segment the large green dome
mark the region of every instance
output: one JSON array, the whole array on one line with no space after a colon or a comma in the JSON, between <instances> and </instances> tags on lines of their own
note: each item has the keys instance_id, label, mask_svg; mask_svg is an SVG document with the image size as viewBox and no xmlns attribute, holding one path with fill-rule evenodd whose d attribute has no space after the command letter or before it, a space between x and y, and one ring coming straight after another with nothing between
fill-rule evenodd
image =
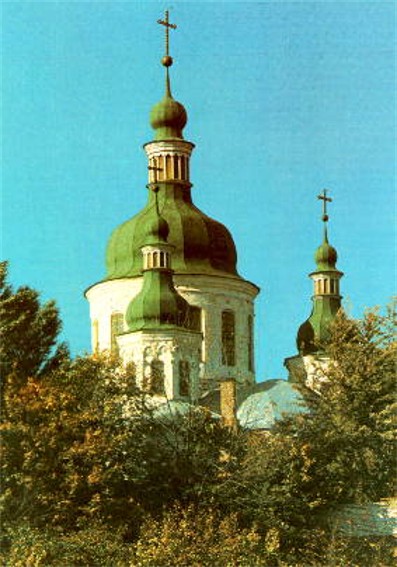
<instances>
[{"instance_id":1,"label":"large green dome","mask_svg":"<svg viewBox=\"0 0 397 567\"><path fill-rule=\"evenodd\" d=\"M175 247L172 256L172 266L176 273L223 275L227 274L239 277L236 268L237 257L236 250L232 237L226 227L206 215L191 202L190 189L185 186L180 186L176 183L159 182L158 202L161 215L168 224L170 230L167 242ZM150 191L148 204L142 211L115 229L111 236L107 247L106 260L107 271L106 279L113 279L140 276L142 268L141 248L145 243L145 238L147 234L147 227L155 202L154 194Z\"/></svg>"}]
</instances>

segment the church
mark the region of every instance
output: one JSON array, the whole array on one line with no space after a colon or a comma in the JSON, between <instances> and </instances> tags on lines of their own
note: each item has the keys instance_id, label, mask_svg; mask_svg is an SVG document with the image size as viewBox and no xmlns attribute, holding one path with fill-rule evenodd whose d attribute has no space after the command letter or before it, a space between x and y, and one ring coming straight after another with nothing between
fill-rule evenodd
<instances>
[{"instance_id":1,"label":"church","mask_svg":"<svg viewBox=\"0 0 397 567\"><path fill-rule=\"evenodd\" d=\"M284 361L289 374L288 381L280 379L257 383L255 375L254 325L255 317L255 299L261 289L238 273L236 246L228 229L196 207L193 201L190 163L195 145L184 138L183 131L187 121L187 110L172 95L170 69L174 61L169 53L169 30L177 26L170 24L167 11L164 19L157 22L166 28L166 52L161 61L165 72L164 96L150 111L150 124L153 130L152 140L143 145L148 164L147 203L143 209L115 229L109 239L106 252L106 274L103 280L91 286L85 294L90 306L92 352L108 351L120 357L122 363L133 365L138 385L160 400L175 404L180 410L193 404L207 406L230 422L236 419L244 427L252 429L269 429L283 414L303 411L299 391L294 388L294 379L303 372L308 386L315 389L320 369L328 363L316 346L326 337L328 327L341 305L339 281L343 274L336 268L337 252L328 242L327 221L327 204L330 200L325 189L319 197L323 202L324 239L315 254L316 269L310 274L314 284L313 307L310 317L299 329L297 337L298 353Z\"/></svg>"}]
</instances>

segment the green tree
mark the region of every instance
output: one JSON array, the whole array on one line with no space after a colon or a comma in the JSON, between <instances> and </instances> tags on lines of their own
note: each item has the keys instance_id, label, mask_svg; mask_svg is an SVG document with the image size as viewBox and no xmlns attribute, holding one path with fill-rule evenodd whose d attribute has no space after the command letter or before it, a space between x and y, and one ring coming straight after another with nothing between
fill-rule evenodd
<instances>
[{"instance_id":1,"label":"green tree","mask_svg":"<svg viewBox=\"0 0 397 567\"><path fill-rule=\"evenodd\" d=\"M391 306L384 315L375 309L367 312L362 320L354 321L340 313L331 330L331 336L326 348L330 363L323 376L319 394L302 388L310 412L281 421L270 434L251 439L250 448L242 465L227 483L219 486L219 499L227 502L230 510L239 512L247 524L256 522L263 533L271 529L277 531L280 543L279 556L292 564L322 563L333 536L333 512L342 506L376 501L392 496L395 479L395 371L396 351L394 310ZM376 537L366 545L362 538L358 544L362 557L366 548L369 553ZM386 548L389 540L384 538L385 556L391 552ZM320 544L313 546L313 537L316 533ZM367 563L356 563L366 566L372 564L367 555ZM352 552L355 548L351 539L350 548Z\"/></svg>"},{"instance_id":2,"label":"green tree","mask_svg":"<svg viewBox=\"0 0 397 567\"><path fill-rule=\"evenodd\" d=\"M26 286L20 288L15 291L7 281L7 262L0 262L0 364L2 383L6 382L10 373L22 380L35 376L40 377L61 363L69 355L65 343L56 344L61 328L61 322L57 308L54 301L49 301L43 305L40 304L38 292Z\"/></svg>"},{"instance_id":3,"label":"green tree","mask_svg":"<svg viewBox=\"0 0 397 567\"><path fill-rule=\"evenodd\" d=\"M172 402L160 409L147 394L137 389L133 367L123 368L115 358L94 355L70 360L62 345L56 345L60 319L53 304L40 305L38 293L24 287L14 292L2 278L1 306L6 316L1 329L7 340L2 352L4 379L1 428L4 454L2 461L2 517L6 530L5 565L23 564L52 565L63 564L98 565L171 565L171 557L188 557L192 565L201 564L361 566L390 565L389 539L347 539L333 528L333 511L346 504L358 504L378 500L392 494L395 466L393 411L395 407L395 316L392 308L384 315L372 310L360 321L353 321L340 314L326 346L331 362L324 376L320 394L304 391L310 413L281 421L271 433L253 435L226 429L209 411L195 407L178 414ZM37 353L32 355L22 339L26 335L29 345L37 344ZM114 542L104 534L111 531L116 533Z\"/></svg>"}]
</instances>

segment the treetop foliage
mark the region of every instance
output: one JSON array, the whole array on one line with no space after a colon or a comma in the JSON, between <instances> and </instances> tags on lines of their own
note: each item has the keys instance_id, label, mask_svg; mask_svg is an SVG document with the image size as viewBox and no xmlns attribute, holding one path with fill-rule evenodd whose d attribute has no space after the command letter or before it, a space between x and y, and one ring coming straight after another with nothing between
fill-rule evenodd
<instances>
[{"instance_id":1,"label":"treetop foliage","mask_svg":"<svg viewBox=\"0 0 397 567\"><path fill-rule=\"evenodd\" d=\"M62 363L68 356L68 349L64 343L57 344L57 339L62 325L55 302L51 300L41 306L38 292L26 286L20 288L15 291L7 281L7 262L0 262L0 361L1 377L7 376L11 371L17 376L35 376L40 377Z\"/></svg>"},{"instance_id":2,"label":"treetop foliage","mask_svg":"<svg viewBox=\"0 0 397 567\"><path fill-rule=\"evenodd\" d=\"M116 359L103 354L70 359L58 338L61 323L54 303L40 304L38 293L28 288L11 289L3 274L1 287L2 331L6 343L1 350L3 374L1 432L3 443L1 508L4 527L3 564L15 567L24 565L151 566L185 565L190 566L338 566L355 565L365 567L393 564L391 537L345 538L333 524L333 511L347 504L358 505L392 496L395 477L395 342L394 312L369 311L360 322L339 314L326 350L331 360L318 394L302 389L311 412L283 419L271 433L236 431L226 428L206 410L195 406L184 414L169 415L159 412L149 395L137 388L133 367L122 367Z\"/></svg>"}]
</instances>

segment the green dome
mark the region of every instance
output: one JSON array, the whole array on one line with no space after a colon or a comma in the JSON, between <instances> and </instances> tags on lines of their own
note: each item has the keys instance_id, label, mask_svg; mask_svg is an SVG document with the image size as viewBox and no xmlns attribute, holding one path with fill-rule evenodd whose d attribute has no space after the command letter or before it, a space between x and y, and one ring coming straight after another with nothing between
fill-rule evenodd
<instances>
[{"instance_id":1,"label":"green dome","mask_svg":"<svg viewBox=\"0 0 397 567\"><path fill-rule=\"evenodd\" d=\"M338 311L341 307L340 297L333 297L325 298L318 297L313 299L314 303L313 310L310 316L299 328L297 335L297 347L299 352L304 355L310 354L318 351L321 345L325 343L329 337L330 327L335 318Z\"/></svg>"},{"instance_id":2,"label":"green dome","mask_svg":"<svg viewBox=\"0 0 397 567\"><path fill-rule=\"evenodd\" d=\"M147 225L144 234L144 245L154 244L162 242L166 242L169 234L169 227L167 222L162 216L157 213L156 208L151 207L154 214L147 221Z\"/></svg>"},{"instance_id":3,"label":"green dome","mask_svg":"<svg viewBox=\"0 0 397 567\"><path fill-rule=\"evenodd\" d=\"M337 252L335 248L329 244L328 239L327 228L325 225L324 230L324 238L322 243L317 249L315 253L314 257L317 267L317 271L337 271L336 267L337 257Z\"/></svg>"},{"instance_id":4,"label":"green dome","mask_svg":"<svg viewBox=\"0 0 397 567\"><path fill-rule=\"evenodd\" d=\"M176 183L159 182L158 202L161 215L169 225L168 243L174 246L172 257L173 269L178 274L230 275L238 277L236 267L237 257L235 245L229 232L225 226L207 216L192 203L189 188L180 186ZM150 191L149 201L142 211L115 229L110 238L106 254L107 280L122 278L135 277L141 275L142 265L141 247L147 243L148 222L152 217L155 207L155 195Z\"/></svg>"},{"instance_id":5,"label":"green dome","mask_svg":"<svg viewBox=\"0 0 397 567\"><path fill-rule=\"evenodd\" d=\"M154 270L145 271L143 287L139 294L131 301L127 309L126 316L126 321L130 331L136 331L146 329L157 329L160 327L173 327L175 326L188 328L190 307L187 301L177 293L173 285L170 271Z\"/></svg>"},{"instance_id":6,"label":"green dome","mask_svg":"<svg viewBox=\"0 0 397 567\"><path fill-rule=\"evenodd\" d=\"M317 265L317 269L321 271L336 270L337 252L335 248L330 245L327 241L324 241L317 249L315 253L315 261Z\"/></svg>"},{"instance_id":7,"label":"green dome","mask_svg":"<svg viewBox=\"0 0 397 567\"><path fill-rule=\"evenodd\" d=\"M183 138L182 131L187 122L187 114L183 105L172 98L171 94L167 92L163 99L152 108L150 115L150 121L152 128L156 131L154 140L164 140L176 138Z\"/></svg>"}]
</instances>

